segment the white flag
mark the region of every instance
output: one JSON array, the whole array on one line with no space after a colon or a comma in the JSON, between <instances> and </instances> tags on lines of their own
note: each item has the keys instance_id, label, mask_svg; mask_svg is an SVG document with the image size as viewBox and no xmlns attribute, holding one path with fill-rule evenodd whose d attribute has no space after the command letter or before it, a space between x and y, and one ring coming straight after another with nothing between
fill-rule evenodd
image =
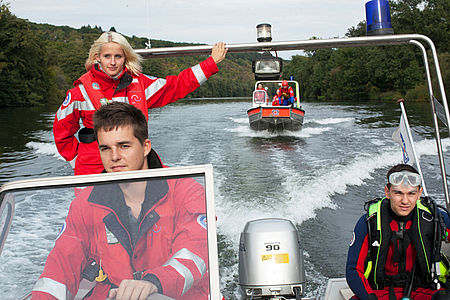
<instances>
[{"instance_id":1,"label":"white flag","mask_svg":"<svg viewBox=\"0 0 450 300\"><path fill-rule=\"evenodd\" d=\"M409 137L407 130L407 126L404 118L402 113L399 127L395 131L392 136L392 139L398 143L399 143L402 149L403 155L403 163L408 164L412 166L414 166L415 162L413 148L413 141L410 140Z\"/></svg>"}]
</instances>

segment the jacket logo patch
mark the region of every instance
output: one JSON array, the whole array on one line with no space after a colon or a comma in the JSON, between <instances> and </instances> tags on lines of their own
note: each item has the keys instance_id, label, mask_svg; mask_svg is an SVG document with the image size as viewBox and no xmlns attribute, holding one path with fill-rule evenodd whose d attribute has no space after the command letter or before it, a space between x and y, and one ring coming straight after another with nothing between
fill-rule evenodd
<instances>
[{"instance_id":1,"label":"jacket logo patch","mask_svg":"<svg viewBox=\"0 0 450 300\"><path fill-rule=\"evenodd\" d=\"M156 224L154 224L152 230L154 233L158 233L161 229L161 227Z\"/></svg>"},{"instance_id":2,"label":"jacket logo patch","mask_svg":"<svg viewBox=\"0 0 450 300\"><path fill-rule=\"evenodd\" d=\"M355 234L353 231L351 240L350 243L349 247L350 245L350 247L354 244L355 240Z\"/></svg>"},{"instance_id":3,"label":"jacket logo patch","mask_svg":"<svg viewBox=\"0 0 450 300\"><path fill-rule=\"evenodd\" d=\"M380 247L380 245L378 241L377 240L373 242L372 245L372 246L376 247Z\"/></svg>"},{"instance_id":4,"label":"jacket logo patch","mask_svg":"<svg viewBox=\"0 0 450 300\"><path fill-rule=\"evenodd\" d=\"M207 229L207 222L206 215L204 214L200 214L197 218L197 222L205 229Z\"/></svg>"},{"instance_id":5,"label":"jacket logo patch","mask_svg":"<svg viewBox=\"0 0 450 300\"><path fill-rule=\"evenodd\" d=\"M140 102L141 100L139 96L135 94L134 93L131 97L131 99L132 103L136 102Z\"/></svg>"},{"instance_id":6,"label":"jacket logo patch","mask_svg":"<svg viewBox=\"0 0 450 300\"><path fill-rule=\"evenodd\" d=\"M110 230L105 226L106 236L108 245L109 244L118 244L119 242L118 240Z\"/></svg>"},{"instance_id":7,"label":"jacket logo patch","mask_svg":"<svg viewBox=\"0 0 450 300\"><path fill-rule=\"evenodd\" d=\"M58 240L64 232L66 228L66 222L64 222L60 231L58 235L55 240Z\"/></svg>"},{"instance_id":8,"label":"jacket logo patch","mask_svg":"<svg viewBox=\"0 0 450 300\"><path fill-rule=\"evenodd\" d=\"M68 105L70 103L71 99L71 92L69 92L66 97L63 103L61 104L64 106Z\"/></svg>"},{"instance_id":9,"label":"jacket logo patch","mask_svg":"<svg viewBox=\"0 0 450 300\"><path fill-rule=\"evenodd\" d=\"M92 84L92 88L95 90L100 90L100 87L98 83L94 82Z\"/></svg>"}]
</instances>

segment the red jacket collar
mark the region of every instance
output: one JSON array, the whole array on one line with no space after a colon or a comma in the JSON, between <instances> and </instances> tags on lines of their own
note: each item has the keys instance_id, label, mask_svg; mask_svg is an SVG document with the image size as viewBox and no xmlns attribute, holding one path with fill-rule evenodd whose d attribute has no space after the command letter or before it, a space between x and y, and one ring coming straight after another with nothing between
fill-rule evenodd
<instances>
[{"instance_id":1,"label":"red jacket collar","mask_svg":"<svg viewBox=\"0 0 450 300\"><path fill-rule=\"evenodd\" d=\"M95 80L100 81L101 86L102 85L112 85L116 84L117 85L120 81L120 80L124 75L127 71L127 68L125 67L117 78L115 78L115 79L111 77L102 70L100 68L98 64L94 64L93 67L87 72L90 72L95 79ZM74 83L74 87L81 83L78 78Z\"/></svg>"}]
</instances>

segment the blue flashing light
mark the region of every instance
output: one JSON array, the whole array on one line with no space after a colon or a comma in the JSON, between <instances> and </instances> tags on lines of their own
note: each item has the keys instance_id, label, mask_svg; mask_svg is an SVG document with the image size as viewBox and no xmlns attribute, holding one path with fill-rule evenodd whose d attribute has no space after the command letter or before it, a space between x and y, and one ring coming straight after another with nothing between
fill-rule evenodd
<instances>
[{"instance_id":1,"label":"blue flashing light","mask_svg":"<svg viewBox=\"0 0 450 300\"><path fill-rule=\"evenodd\" d=\"M380 35L393 34L394 32L392 28L389 4L387 0L371 0L365 4L366 12L366 29L367 35Z\"/></svg>"}]
</instances>

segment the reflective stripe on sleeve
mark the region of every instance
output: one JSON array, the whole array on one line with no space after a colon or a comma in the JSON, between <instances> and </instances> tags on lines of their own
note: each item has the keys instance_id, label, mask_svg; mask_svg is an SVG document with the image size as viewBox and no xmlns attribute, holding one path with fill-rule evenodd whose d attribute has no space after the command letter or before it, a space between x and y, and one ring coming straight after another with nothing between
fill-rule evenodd
<instances>
[{"instance_id":1,"label":"reflective stripe on sleeve","mask_svg":"<svg viewBox=\"0 0 450 300\"><path fill-rule=\"evenodd\" d=\"M65 285L52 279L43 277L38 280L33 288L33 291L45 292L55 297L59 300L71 299L73 298L70 292Z\"/></svg>"},{"instance_id":2,"label":"reflective stripe on sleeve","mask_svg":"<svg viewBox=\"0 0 450 300\"><path fill-rule=\"evenodd\" d=\"M174 268L184 279L185 280L183 290L181 295L183 295L192 287L194 280L193 276L189 269L177 260L175 259L170 259L167 263L162 266L170 266Z\"/></svg>"},{"instance_id":3,"label":"reflective stripe on sleeve","mask_svg":"<svg viewBox=\"0 0 450 300\"><path fill-rule=\"evenodd\" d=\"M201 85L208 80L200 66L200 64L194 65L196 66L191 67L191 69L193 72L199 84Z\"/></svg>"},{"instance_id":4,"label":"reflective stripe on sleeve","mask_svg":"<svg viewBox=\"0 0 450 300\"><path fill-rule=\"evenodd\" d=\"M193 261L197 267L202 277L205 274L206 270L206 266L205 262L201 258L185 248L183 248L177 252L172 256L172 260L174 258L179 258Z\"/></svg>"},{"instance_id":5,"label":"reflective stripe on sleeve","mask_svg":"<svg viewBox=\"0 0 450 300\"><path fill-rule=\"evenodd\" d=\"M77 109L81 111L90 111L95 110L95 109L92 103L89 98L85 89L82 84L81 85L80 83L79 88L85 101L74 101L65 107L60 107L57 112L57 117L59 121L63 119L69 115L72 114L75 109Z\"/></svg>"},{"instance_id":6,"label":"reflective stripe on sleeve","mask_svg":"<svg viewBox=\"0 0 450 300\"><path fill-rule=\"evenodd\" d=\"M159 78L156 80L148 86L145 90L145 95L146 99L148 99L161 89L166 83L166 80L161 78Z\"/></svg>"},{"instance_id":7,"label":"reflective stripe on sleeve","mask_svg":"<svg viewBox=\"0 0 450 300\"><path fill-rule=\"evenodd\" d=\"M57 117L59 121L63 119L69 115L73 113L74 109L77 109L81 111L87 111L94 110L94 107L90 101L89 102L85 101L74 101L64 108L60 107L57 112Z\"/></svg>"},{"instance_id":8,"label":"reflective stripe on sleeve","mask_svg":"<svg viewBox=\"0 0 450 300\"><path fill-rule=\"evenodd\" d=\"M206 271L206 265L204 261L198 256L191 252L185 248L183 248L174 254L168 262L163 266L170 266L174 268L185 280L184 286L183 290L182 295L186 292L192 287L194 280L192 273L187 267L176 259L184 259L193 261L200 273L202 278Z\"/></svg>"}]
</instances>

